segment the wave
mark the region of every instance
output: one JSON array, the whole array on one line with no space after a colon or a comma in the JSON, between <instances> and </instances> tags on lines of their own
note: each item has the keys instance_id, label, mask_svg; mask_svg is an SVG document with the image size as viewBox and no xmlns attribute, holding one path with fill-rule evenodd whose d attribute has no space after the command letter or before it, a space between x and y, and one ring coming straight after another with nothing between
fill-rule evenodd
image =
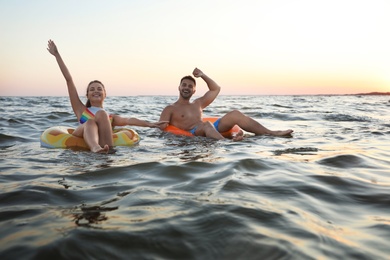
<instances>
[{"instance_id":1,"label":"wave","mask_svg":"<svg viewBox=\"0 0 390 260\"><path fill-rule=\"evenodd\" d=\"M329 114L324 116L324 119L328 121L333 121L340 122L344 121L349 122L371 122L372 119L366 116L359 116L344 114Z\"/></svg>"}]
</instances>

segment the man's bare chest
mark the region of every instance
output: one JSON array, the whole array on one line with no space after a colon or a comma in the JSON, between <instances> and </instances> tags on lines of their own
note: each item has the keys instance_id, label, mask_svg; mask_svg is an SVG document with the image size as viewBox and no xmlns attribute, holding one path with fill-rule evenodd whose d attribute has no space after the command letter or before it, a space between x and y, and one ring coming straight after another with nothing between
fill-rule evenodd
<instances>
[{"instance_id":1,"label":"man's bare chest","mask_svg":"<svg viewBox=\"0 0 390 260\"><path fill-rule=\"evenodd\" d=\"M191 119L201 117L202 112L201 108L197 105L193 104L189 105L179 106L175 109L174 117L179 120Z\"/></svg>"}]
</instances>

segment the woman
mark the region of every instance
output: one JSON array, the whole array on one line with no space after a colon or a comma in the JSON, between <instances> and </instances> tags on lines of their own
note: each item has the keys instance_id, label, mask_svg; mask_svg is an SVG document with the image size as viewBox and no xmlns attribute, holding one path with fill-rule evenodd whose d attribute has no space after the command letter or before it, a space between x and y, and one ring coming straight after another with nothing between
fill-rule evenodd
<instances>
[{"instance_id":1,"label":"woman","mask_svg":"<svg viewBox=\"0 0 390 260\"><path fill-rule=\"evenodd\" d=\"M80 124L72 134L78 137L82 137L92 152L101 153L116 152L113 148L112 128L116 126L121 126L130 125L146 127L160 127L161 124L168 123L166 122L162 122L152 123L134 118L124 118L117 115L111 115L106 112L103 107L103 103L106 96L105 86L99 81L95 80L89 83L86 96L88 100L85 105L81 102L71 75L61 57L55 44L52 40L49 40L47 49L56 59L62 73L65 78L67 85L72 108Z\"/></svg>"}]
</instances>

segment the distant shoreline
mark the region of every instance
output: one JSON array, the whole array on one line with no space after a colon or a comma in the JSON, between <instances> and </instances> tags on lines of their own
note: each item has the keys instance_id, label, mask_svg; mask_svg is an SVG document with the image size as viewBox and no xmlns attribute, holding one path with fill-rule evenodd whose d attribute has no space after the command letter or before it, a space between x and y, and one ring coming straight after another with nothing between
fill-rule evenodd
<instances>
[{"instance_id":1,"label":"distant shoreline","mask_svg":"<svg viewBox=\"0 0 390 260\"><path fill-rule=\"evenodd\" d=\"M351 94L352 95L390 95L390 92L368 92L370 93L365 93Z\"/></svg>"}]
</instances>

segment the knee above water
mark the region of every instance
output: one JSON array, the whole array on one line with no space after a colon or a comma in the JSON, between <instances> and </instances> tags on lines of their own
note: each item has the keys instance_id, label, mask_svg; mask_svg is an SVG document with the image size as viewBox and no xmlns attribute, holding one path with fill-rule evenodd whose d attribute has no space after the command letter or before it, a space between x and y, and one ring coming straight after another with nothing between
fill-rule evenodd
<instances>
[{"instance_id":1,"label":"knee above water","mask_svg":"<svg viewBox=\"0 0 390 260\"><path fill-rule=\"evenodd\" d=\"M95 120L99 120L103 118L109 118L109 116L107 112L103 110L99 110L101 111L96 112L95 116Z\"/></svg>"},{"instance_id":2,"label":"knee above water","mask_svg":"<svg viewBox=\"0 0 390 260\"><path fill-rule=\"evenodd\" d=\"M235 109L235 110L230 111L229 114L235 116L239 116L244 114L238 110Z\"/></svg>"}]
</instances>

